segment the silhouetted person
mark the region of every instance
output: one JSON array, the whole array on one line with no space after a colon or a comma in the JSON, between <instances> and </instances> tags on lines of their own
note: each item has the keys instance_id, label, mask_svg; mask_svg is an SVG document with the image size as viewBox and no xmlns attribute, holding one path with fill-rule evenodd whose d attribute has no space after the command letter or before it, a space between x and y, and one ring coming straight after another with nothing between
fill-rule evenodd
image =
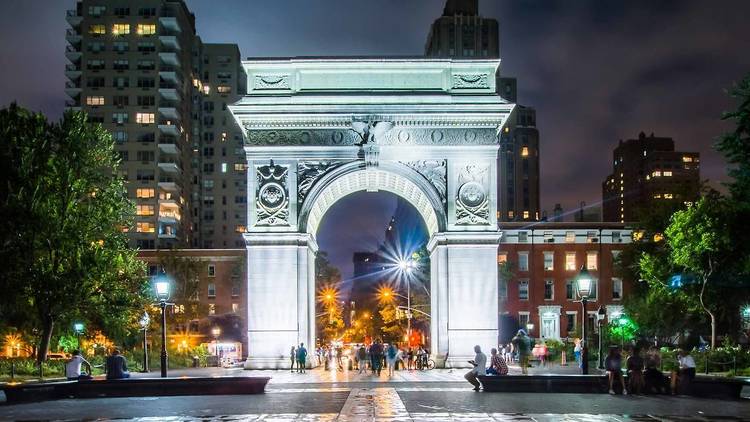
<instances>
[{"instance_id":1,"label":"silhouetted person","mask_svg":"<svg viewBox=\"0 0 750 422\"><path fill-rule=\"evenodd\" d=\"M120 379L129 378L130 376L128 371L127 364L125 357L121 355L119 349L114 349L111 356L107 357L106 362L106 379Z\"/></svg>"}]
</instances>

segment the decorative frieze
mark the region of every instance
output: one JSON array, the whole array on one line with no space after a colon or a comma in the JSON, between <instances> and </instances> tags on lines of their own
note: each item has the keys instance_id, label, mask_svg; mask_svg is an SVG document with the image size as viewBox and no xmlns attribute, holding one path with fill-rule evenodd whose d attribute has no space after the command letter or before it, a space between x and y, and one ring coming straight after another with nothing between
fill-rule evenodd
<instances>
[{"instance_id":1,"label":"decorative frieze","mask_svg":"<svg viewBox=\"0 0 750 422\"><path fill-rule=\"evenodd\" d=\"M254 76L254 83L253 90L269 90L290 89L289 76L288 74L259 74Z\"/></svg>"},{"instance_id":2,"label":"decorative frieze","mask_svg":"<svg viewBox=\"0 0 750 422\"><path fill-rule=\"evenodd\" d=\"M488 74L484 73L454 73L452 76L452 89L466 89L489 88Z\"/></svg>"},{"instance_id":3,"label":"decorative frieze","mask_svg":"<svg viewBox=\"0 0 750 422\"><path fill-rule=\"evenodd\" d=\"M447 200L447 160L418 160L416 161L406 161L402 163L410 167L416 171L431 183L438 193L443 204L445 205Z\"/></svg>"},{"instance_id":4,"label":"decorative frieze","mask_svg":"<svg viewBox=\"0 0 750 422\"><path fill-rule=\"evenodd\" d=\"M377 137L376 143L380 145L493 145L499 142L495 129L487 128L452 129L447 128L437 129L406 129L397 127ZM247 130L246 144L252 146L305 146L309 145L338 146L352 146L362 142L361 136L356 132L350 129L333 130L329 129L291 130L254 130Z\"/></svg>"}]
</instances>

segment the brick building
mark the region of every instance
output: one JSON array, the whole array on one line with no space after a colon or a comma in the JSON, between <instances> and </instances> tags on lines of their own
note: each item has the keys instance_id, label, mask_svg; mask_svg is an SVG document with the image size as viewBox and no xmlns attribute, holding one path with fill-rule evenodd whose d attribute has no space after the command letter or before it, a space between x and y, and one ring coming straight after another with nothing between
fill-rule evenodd
<instances>
[{"instance_id":1,"label":"brick building","mask_svg":"<svg viewBox=\"0 0 750 422\"><path fill-rule=\"evenodd\" d=\"M630 291L630 284L619 275L615 265L616 258L631 240L632 231L620 223L540 223L531 225L524 223L503 223L501 228L503 235L498 254L499 269L500 337L502 342L508 341L517 328L533 324L531 336L541 338L561 338L572 336L580 328L582 311L575 289L575 279L582 266L586 267L595 279L587 310L589 329L595 327L597 309L603 305L609 317L623 312L622 299Z\"/></svg>"}]
</instances>

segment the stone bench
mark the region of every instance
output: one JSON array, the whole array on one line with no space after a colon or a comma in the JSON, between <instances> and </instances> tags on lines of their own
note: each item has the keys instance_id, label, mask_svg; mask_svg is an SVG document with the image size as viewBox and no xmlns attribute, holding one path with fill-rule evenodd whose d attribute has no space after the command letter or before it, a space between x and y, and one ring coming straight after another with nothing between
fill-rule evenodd
<instances>
[{"instance_id":1,"label":"stone bench","mask_svg":"<svg viewBox=\"0 0 750 422\"><path fill-rule=\"evenodd\" d=\"M264 392L270 377L188 377L184 378L136 378L113 380L98 379L87 381L69 381L46 383L7 385L3 387L7 403L16 403L42 401L66 398L138 397L153 396L215 395L235 395L260 394Z\"/></svg>"}]
</instances>

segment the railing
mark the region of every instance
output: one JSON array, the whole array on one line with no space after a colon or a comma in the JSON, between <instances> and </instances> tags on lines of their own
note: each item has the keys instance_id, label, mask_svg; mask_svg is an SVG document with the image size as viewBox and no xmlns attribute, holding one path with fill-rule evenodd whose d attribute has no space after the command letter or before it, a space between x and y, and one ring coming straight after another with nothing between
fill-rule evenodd
<instances>
[{"instance_id":1,"label":"railing","mask_svg":"<svg viewBox=\"0 0 750 422\"><path fill-rule=\"evenodd\" d=\"M80 35L78 31L75 29L70 28L66 30L66 36L76 36Z\"/></svg>"},{"instance_id":2,"label":"railing","mask_svg":"<svg viewBox=\"0 0 750 422\"><path fill-rule=\"evenodd\" d=\"M159 85L159 88L162 89L180 89L181 87L177 84L161 82Z\"/></svg>"},{"instance_id":3,"label":"railing","mask_svg":"<svg viewBox=\"0 0 750 422\"><path fill-rule=\"evenodd\" d=\"M72 45L67 45L65 51L68 52L80 52L80 48Z\"/></svg>"},{"instance_id":4,"label":"railing","mask_svg":"<svg viewBox=\"0 0 750 422\"><path fill-rule=\"evenodd\" d=\"M65 87L68 88L80 88L80 83L78 82L68 81L65 83Z\"/></svg>"},{"instance_id":5,"label":"railing","mask_svg":"<svg viewBox=\"0 0 750 422\"><path fill-rule=\"evenodd\" d=\"M80 65L70 64L66 64L65 66L65 70L68 71L81 71L81 67Z\"/></svg>"},{"instance_id":6,"label":"railing","mask_svg":"<svg viewBox=\"0 0 750 422\"><path fill-rule=\"evenodd\" d=\"M74 9L71 9L66 11L66 16L71 17L81 16L81 15L78 11Z\"/></svg>"}]
</instances>

